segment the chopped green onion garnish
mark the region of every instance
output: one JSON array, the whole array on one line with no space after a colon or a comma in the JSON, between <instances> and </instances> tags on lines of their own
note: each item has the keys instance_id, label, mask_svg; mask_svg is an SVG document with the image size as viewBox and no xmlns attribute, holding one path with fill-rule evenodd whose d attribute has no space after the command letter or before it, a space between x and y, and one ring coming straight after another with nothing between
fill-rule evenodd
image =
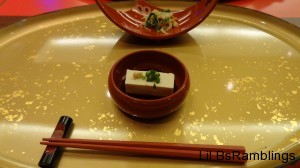
<instances>
[{"instance_id":1,"label":"chopped green onion garnish","mask_svg":"<svg viewBox=\"0 0 300 168\"><path fill-rule=\"evenodd\" d=\"M160 73L154 70L150 70L146 72L146 81L151 82L160 83Z\"/></svg>"}]
</instances>

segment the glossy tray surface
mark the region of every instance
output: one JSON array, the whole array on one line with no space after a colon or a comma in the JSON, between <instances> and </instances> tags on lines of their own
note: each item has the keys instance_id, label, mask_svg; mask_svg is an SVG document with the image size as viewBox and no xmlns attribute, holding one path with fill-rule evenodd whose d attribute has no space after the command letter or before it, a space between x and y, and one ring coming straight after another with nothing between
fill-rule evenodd
<instances>
[{"instance_id":1,"label":"glossy tray surface","mask_svg":"<svg viewBox=\"0 0 300 168\"><path fill-rule=\"evenodd\" d=\"M294 26L270 16L241 8L219 5L204 22L188 33L177 38L164 41L149 41L128 35L109 21L96 6L92 5L52 13L31 18L0 30L0 167L36 167L45 147L39 144L43 137L50 137L60 115L67 115L73 118L75 124L70 137L77 138L170 142L228 145L245 145L247 152L279 152L299 154L300 90L300 30ZM191 87L185 103L175 114L154 122L144 122L132 119L120 112L114 104L108 92L107 83L108 72L116 61L129 53L144 49L154 49L172 54L186 64L190 75ZM134 155L123 155L105 152L66 149L57 167L139 167L219 167L253 167L262 166L273 167L282 163L282 160L250 160L244 165L237 165L196 161L141 157ZM176 2L171 6L166 2L152 2L164 8L181 8L189 6L194 2ZM118 2L110 4L119 10L130 8L131 2Z\"/></svg>"}]
</instances>

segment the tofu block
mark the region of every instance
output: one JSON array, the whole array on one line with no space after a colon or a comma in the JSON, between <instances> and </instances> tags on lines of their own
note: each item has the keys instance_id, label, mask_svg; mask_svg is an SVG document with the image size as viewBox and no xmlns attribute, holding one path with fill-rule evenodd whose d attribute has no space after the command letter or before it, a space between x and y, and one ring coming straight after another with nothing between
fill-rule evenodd
<instances>
[{"instance_id":1,"label":"tofu block","mask_svg":"<svg viewBox=\"0 0 300 168\"><path fill-rule=\"evenodd\" d=\"M133 77L137 74L141 74L145 75L146 71L127 70L126 72L125 87L126 93L132 94L145 95L151 96L164 97L169 95L173 93L174 87L174 83L175 77L173 73L165 73L159 72L160 74L160 82L158 83L145 81L147 80L145 79Z\"/></svg>"}]
</instances>

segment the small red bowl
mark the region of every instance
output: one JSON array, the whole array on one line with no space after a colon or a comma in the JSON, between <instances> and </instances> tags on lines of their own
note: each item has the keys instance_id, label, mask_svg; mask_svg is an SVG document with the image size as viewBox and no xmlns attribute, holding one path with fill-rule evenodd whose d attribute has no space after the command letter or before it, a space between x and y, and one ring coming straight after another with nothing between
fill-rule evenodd
<instances>
[{"instance_id":1,"label":"small red bowl","mask_svg":"<svg viewBox=\"0 0 300 168\"><path fill-rule=\"evenodd\" d=\"M125 113L131 116L139 118L147 119L160 118L169 115L177 110L183 103L187 95L190 85L190 81L188 72L184 64L180 60L173 56L169 54L163 52L152 50L141 50L143 51L138 51L125 56L114 64L109 74L108 81L108 86L110 94L114 101L117 106ZM174 89L174 93L168 96L160 98L138 97L134 97L126 93L124 87L125 83L126 69L139 70L145 70L154 69L161 72L169 73L173 73L175 76Z\"/></svg>"}]
</instances>

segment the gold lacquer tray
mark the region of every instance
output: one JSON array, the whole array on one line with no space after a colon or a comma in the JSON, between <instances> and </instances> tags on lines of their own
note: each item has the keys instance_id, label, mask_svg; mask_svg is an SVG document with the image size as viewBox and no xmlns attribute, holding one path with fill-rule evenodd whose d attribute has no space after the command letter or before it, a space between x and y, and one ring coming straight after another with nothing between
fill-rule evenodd
<instances>
[{"instance_id":1,"label":"gold lacquer tray","mask_svg":"<svg viewBox=\"0 0 300 168\"><path fill-rule=\"evenodd\" d=\"M45 147L39 144L43 137L50 137L60 116L67 115L74 119L74 128L70 138L101 139L139 141L173 142L202 144L233 145L244 145L248 153L281 153L281 159L261 159L253 158L244 165L236 165L225 163L141 157L137 156L84 150L66 149L57 167L149 167L153 168L160 167L234 167L273 167L292 159L284 159L282 154L286 153L299 156L300 100L300 30L291 24L270 16L241 8L219 5L203 23L188 33L177 38L164 41L150 41L130 36L111 23L96 6L92 5L42 15L25 20L0 30L0 167L36 167ZM108 73L114 63L125 55L142 49L152 49L164 51L177 57L186 64L191 78L191 87L184 105L174 114L158 121L144 122L130 118L119 111L110 97L107 86ZM179 2L174 3L166 2L152 2L164 8L184 8L194 2ZM121 10L131 7L132 2L117 2L110 4Z\"/></svg>"}]
</instances>

